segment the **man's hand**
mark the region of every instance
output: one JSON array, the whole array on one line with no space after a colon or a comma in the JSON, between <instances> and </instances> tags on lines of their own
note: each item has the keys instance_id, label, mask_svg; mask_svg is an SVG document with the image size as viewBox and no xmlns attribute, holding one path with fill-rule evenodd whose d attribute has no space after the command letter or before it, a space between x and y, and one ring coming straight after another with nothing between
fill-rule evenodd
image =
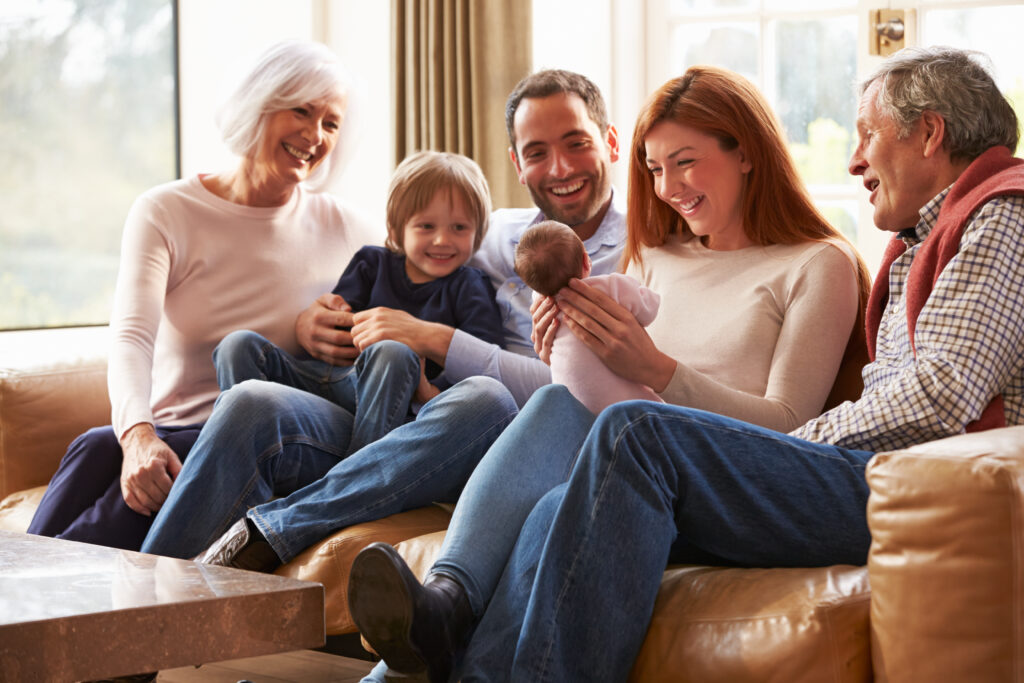
<instances>
[{"instance_id":1,"label":"man's hand","mask_svg":"<svg viewBox=\"0 0 1024 683\"><path fill-rule=\"evenodd\" d=\"M563 315L563 323L617 375L647 385L658 393L666 388L676 368L676 361L657 349L644 328L636 320L632 313L606 294L577 279L573 280L556 295L556 302Z\"/></svg>"},{"instance_id":2,"label":"man's hand","mask_svg":"<svg viewBox=\"0 0 1024 683\"><path fill-rule=\"evenodd\" d=\"M533 323L531 334L531 340L534 344L535 351L540 359L550 366L550 355L553 342L559 324L557 316L559 311L553 297L543 297L532 304L530 309Z\"/></svg>"},{"instance_id":3,"label":"man's hand","mask_svg":"<svg viewBox=\"0 0 1024 683\"><path fill-rule=\"evenodd\" d=\"M360 352L353 346L352 335L348 330L338 328L349 328L353 325L351 308L340 295L333 294L323 294L297 317L295 330L298 343L313 357L336 366L351 366Z\"/></svg>"},{"instance_id":4,"label":"man's hand","mask_svg":"<svg viewBox=\"0 0 1024 683\"><path fill-rule=\"evenodd\" d=\"M381 340L392 340L405 344L422 357L426 357L443 366L454 330L447 325L423 321L403 311L384 307L377 307L353 314L352 339L355 346L361 350Z\"/></svg>"},{"instance_id":5,"label":"man's hand","mask_svg":"<svg viewBox=\"0 0 1024 683\"><path fill-rule=\"evenodd\" d=\"M156 435L153 425L146 423L139 423L128 430L120 440L123 453L122 471L120 481L122 494L127 505L137 513L148 516L158 511L168 496L174 480L182 468L179 458L169 446Z\"/></svg>"}]
</instances>

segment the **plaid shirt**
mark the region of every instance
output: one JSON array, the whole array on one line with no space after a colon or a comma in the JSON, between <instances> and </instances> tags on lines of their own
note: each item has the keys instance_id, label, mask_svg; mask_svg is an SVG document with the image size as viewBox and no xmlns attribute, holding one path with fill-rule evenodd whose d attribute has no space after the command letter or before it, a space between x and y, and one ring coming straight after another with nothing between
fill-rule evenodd
<instances>
[{"instance_id":1,"label":"plaid shirt","mask_svg":"<svg viewBox=\"0 0 1024 683\"><path fill-rule=\"evenodd\" d=\"M909 340L904 287L912 261L937 221L940 208L949 191L949 187L922 208L918 225L899 234L909 248L893 262L889 272L890 296L878 330L876 360L863 369L865 389L859 400L843 404L790 433L806 440L871 451L890 450L962 433L966 424L977 418L992 398L1002 393L1007 425L1024 424L1024 197L997 197L979 208L963 231L960 249L941 272L916 322L916 359Z\"/></svg>"}]
</instances>

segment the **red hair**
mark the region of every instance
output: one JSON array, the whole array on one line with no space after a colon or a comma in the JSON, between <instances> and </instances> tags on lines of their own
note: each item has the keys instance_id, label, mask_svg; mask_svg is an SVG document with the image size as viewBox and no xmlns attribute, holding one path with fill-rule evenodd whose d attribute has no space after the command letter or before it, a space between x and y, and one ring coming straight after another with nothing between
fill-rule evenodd
<instances>
[{"instance_id":1,"label":"red hair","mask_svg":"<svg viewBox=\"0 0 1024 683\"><path fill-rule=\"evenodd\" d=\"M694 66L679 77L668 81L652 95L638 116L632 139L627 198L627 235L623 258L623 268L633 262L642 263L641 247L660 247L670 234L693 236L684 219L655 194L652 174L646 163L645 136L658 122L671 121L693 128L716 138L724 150L742 149L752 168L746 177L742 199L743 229L749 239L757 245L794 244L809 241L849 241L824 218L814 205L801 181L787 147L781 125L756 87L745 78L728 70L707 66ZM849 252L854 255L860 290L861 312L865 307L871 279L865 264L851 244ZM855 329L862 327L862 313Z\"/></svg>"}]
</instances>

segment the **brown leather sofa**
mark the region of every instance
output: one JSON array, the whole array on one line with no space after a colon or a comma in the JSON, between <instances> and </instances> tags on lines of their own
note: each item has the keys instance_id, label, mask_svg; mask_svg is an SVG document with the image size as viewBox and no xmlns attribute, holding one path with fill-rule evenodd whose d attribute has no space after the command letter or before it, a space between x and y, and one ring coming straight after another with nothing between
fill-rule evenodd
<instances>
[{"instance_id":1,"label":"brown leather sofa","mask_svg":"<svg viewBox=\"0 0 1024 683\"><path fill-rule=\"evenodd\" d=\"M877 456L867 470L871 489L868 516L874 539L867 567L838 566L816 569L742 569L683 566L666 570L648 635L633 672L632 680L721 682L974 681L1024 680L1024 458L1024 428L1012 428L957 437ZM0 529L23 531L68 442L87 427L110 422L105 380L105 329L0 333ZM277 573L325 584L327 634L354 633L344 593L352 557L364 546L379 539L395 544L421 575L435 558L451 512L435 505L344 530L311 547ZM609 601L630 599L609 589Z\"/></svg>"}]
</instances>

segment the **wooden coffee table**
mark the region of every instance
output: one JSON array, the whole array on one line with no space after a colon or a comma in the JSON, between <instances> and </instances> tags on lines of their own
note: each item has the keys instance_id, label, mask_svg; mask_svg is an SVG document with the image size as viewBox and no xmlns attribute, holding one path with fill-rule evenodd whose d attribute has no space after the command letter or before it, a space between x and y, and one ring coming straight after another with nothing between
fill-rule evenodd
<instances>
[{"instance_id":1,"label":"wooden coffee table","mask_svg":"<svg viewBox=\"0 0 1024 683\"><path fill-rule=\"evenodd\" d=\"M0 681L82 681L323 646L324 642L324 592L321 584L14 532L0 531Z\"/></svg>"}]
</instances>

